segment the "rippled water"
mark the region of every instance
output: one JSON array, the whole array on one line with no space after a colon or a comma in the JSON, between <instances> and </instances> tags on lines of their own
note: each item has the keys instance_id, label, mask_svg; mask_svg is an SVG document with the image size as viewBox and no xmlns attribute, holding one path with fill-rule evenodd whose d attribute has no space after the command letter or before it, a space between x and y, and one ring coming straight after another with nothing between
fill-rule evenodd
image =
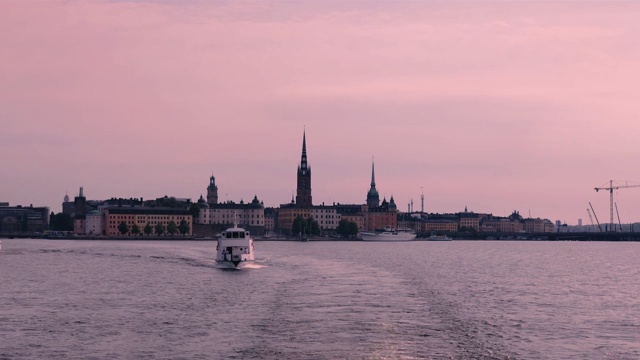
<instances>
[{"instance_id":1,"label":"rippled water","mask_svg":"<svg viewBox=\"0 0 640 360\"><path fill-rule=\"evenodd\" d=\"M555 359L640 359L640 243L514 242L467 241L390 243L334 242L256 242L257 262L251 269L225 270L214 267L214 242L158 242L3 240L0 255L0 359L131 359Z\"/></svg>"}]
</instances>

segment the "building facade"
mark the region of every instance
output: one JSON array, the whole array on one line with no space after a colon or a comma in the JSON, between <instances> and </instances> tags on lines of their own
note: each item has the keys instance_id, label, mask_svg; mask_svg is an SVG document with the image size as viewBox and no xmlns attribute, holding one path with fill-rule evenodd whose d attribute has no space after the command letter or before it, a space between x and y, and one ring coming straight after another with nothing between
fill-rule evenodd
<instances>
[{"instance_id":1,"label":"building facade","mask_svg":"<svg viewBox=\"0 0 640 360\"><path fill-rule=\"evenodd\" d=\"M202 198L198 201L199 213L197 220L198 224L210 225L217 233L233 226L235 221L241 227L249 231L255 235L263 235L265 232L265 217L263 204L258 199L255 195L253 201L247 204L242 201L238 203L230 201L223 203L208 204Z\"/></svg>"},{"instance_id":2,"label":"building facade","mask_svg":"<svg viewBox=\"0 0 640 360\"><path fill-rule=\"evenodd\" d=\"M47 207L19 206L9 206L9 203L4 203L5 206L0 206L0 233L7 234L43 232L49 228L49 208Z\"/></svg>"},{"instance_id":3,"label":"building facade","mask_svg":"<svg viewBox=\"0 0 640 360\"><path fill-rule=\"evenodd\" d=\"M305 219L313 218L318 224L322 234L330 234L334 233L340 221L341 217L334 207L321 205L306 207L300 207L295 204L286 204L281 206L278 212L278 225L283 233L291 235L297 235L298 230L292 228L295 218L299 216Z\"/></svg>"},{"instance_id":4,"label":"building facade","mask_svg":"<svg viewBox=\"0 0 640 360\"><path fill-rule=\"evenodd\" d=\"M154 228L150 236L165 236L169 235L166 230L169 223L173 222L179 226L182 221L186 221L189 227L189 231L183 236L191 236L193 227L192 214L186 209L141 206L133 207L109 206L103 209L104 219L104 232L106 236L112 237L133 236L132 229L135 224L140 231L140 236L144 235L144 228L148 225ZM125 234L120 233L119 226L123 221L128 226L129 232ZM157 234L155 228L157 224L162 224L165 230L162 234Z\"/></svg>"},{"instance_id":5,"label":"building facade","mask_svg":"<svg viewBox=\"0 0 640 360\"><path fill-rule=\"evenodd\" d=\"M104 235L103 225L104 221L102 212L97 210L92 210L86 214L85 219L85 234L90 235Z\"/></svg>"}]
</instances>

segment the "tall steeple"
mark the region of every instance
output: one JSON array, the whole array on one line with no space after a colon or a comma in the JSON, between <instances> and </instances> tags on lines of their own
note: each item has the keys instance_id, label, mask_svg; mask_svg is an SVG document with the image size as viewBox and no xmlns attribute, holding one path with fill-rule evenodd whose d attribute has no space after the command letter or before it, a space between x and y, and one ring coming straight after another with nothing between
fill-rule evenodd
<instances>
[{"instance_id":1,"label":"tall steeple","mask_svg":"<svg viewBox=\"0 0 640 360\"><path fill-rule=\"evenodd\" d=\"M215 183L215 177L212 175L210 178L210 183L208 187L207 188L207 202L209 205L213 205L218 203L218 188Z\"/></svg>"},{"instance_id":2,"label":"tall steeple","mask_svg":"<svg viewBox=\"0 0 640 360\"><path fill-rule=\"evenodd\" d=\"M372 168L371 181L371 185L370 189L367 194L367 204L369 208L374 208L379 206L380 202L379 195L376 188L375 179L375 172L373 158L372 160Z\"/></svg>"},{"instance_id":3,"label":"tall steeple","mask_svg":"<svg viewBox=\"0 0 640 360\"><path fill-rule=\"evenodd\" d=\"M375 175L374 162L372 158L372 167L371 184L371 188L375 189Z\"/></svg>"},{"instance_id":4,"label":"tall steeple","mask_svg":"<svg viewBox=\"0 0 640 360\"><path fill-rule=\"evenodd\" d=\"M303 143L302 148L301 163L300 168L306 170L308 166L307 162L306 145L306 131L303 131Z\"/></svg>"},{"instance_id":5,"label":"tall steeple","mask_svg":"<svg viewBox=\"0 0 640 360\"><path fill-rule=\"evenodd\" d=\"M308 207L312 206L311 185L311 170L308 164L306 149L306 129L303 133L303 140L301 160L297 173L297 186L296 205L300 207Z\"/></svg>"}]
</instances>

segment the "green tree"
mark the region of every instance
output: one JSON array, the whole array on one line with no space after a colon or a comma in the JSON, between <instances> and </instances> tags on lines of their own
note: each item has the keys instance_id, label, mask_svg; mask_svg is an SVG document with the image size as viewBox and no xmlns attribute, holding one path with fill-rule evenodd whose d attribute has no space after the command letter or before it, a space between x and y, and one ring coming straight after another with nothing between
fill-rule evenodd
<instances>
[{"instance_id":1,"label":"green tree","mask_svg":"<svg viewBox=\"0 0 640 360\"><path fill-rule=\"evenodd\" d=\"M349 236L357 236L359 229L357 223L353 222L349 222L348 225L348 231L347 231Z\"/></svg>"},{"instance_id":2,"label":"green tree","mask_svg":"<svg viewBox=\"0 0 640 360\"><path fill-rule=\"evenodd\" d=\"M153 231L153 227L149 224L151 223L147 223L144 228L143 230L145 235L149 236Z\"/></svg>"},{"instance_id":3,"label":"green tree","mask_svg":"<svg viewBox=\"0 0 640 360\"><path fill-rule=\"evenodd\" d=\"M70 214L60 213L55 214L51 211L49 225L51 230L58 231L74 231L74 223L73 219Z\"/></svg>"},{"instance_id":4,"label":"green tree","mask_svg":"<svg viewBox=\"0 0 640 360\"><path fill-rule=\"evenodd\" d=\"M355 222L351 222L344 219L340 220L340 221L336 230L336 233L344 237L354 236L357 235L358 231L358 227L356 223Z\"/></svg>"},{"instance_id":5,"label":"green tree","mask_svg":"<svg viewBox=\"0 0 640 360\"><path fill-rule=\"evenodd\" d=\"M309 217L307 220L307 225L309 229L308 233L311 235L319 235L320 233L320 227L318 223L313 217Z\"/></svg>"},{"instance_id":6,"label":"green tree","mask_svg":"<svg viewBox=\"0 0 640 360\"><path fill-rule=\"evenodd\" d=\"M293 235L301 235L305 234L307 230L306 229L307 225L305 220L302 216L297 216L294 220L292 224L291 233Z\"/></svg>"},{"instance_id":7,"label":"green tree","mask_svg":"<svg viewBox=\"0 0 640 360\"><path fill-rule=\"evenodd\" d=\"M129 226L125 223L127 222L123 221L118 225L118 228L119 232L123 235L127 234L129 231Z\"/></svg>"},{"instance_id":8,"label":"green tree","mask_svg":"<svg viewBox=\"0 0 640 360\"><path fill-rule=\"evenodd\" d=\"M461 226L458 231L461 232L465 232L474 234L477 233L476 229L472 227L469 227Z\"/></svg>"},{"instance_id":9,"label":"green tree","mask_svg":"<svg viewBox=\"0 0 640 360\"><path fill-rule=\"evenodd\" d=\"M196 203L192 203L189 208L189 212L190 212L194 220L198 218L199 216L200 211L200 207Z\"/></svg>"},{"instance_id":10,"label":"green tree","mask_svg":"<svg viewBox=\"0 0 640 360\"><path fill-rule=\"evenodd\" d=\"M301 216L297 216L294 220L292 224L291 233L293 235L299 235L303 236L310 235L316 235L320 234L320 228L318 222L312 217L305 219Z\"/></svg>"},{"instance_id":11,"label":"green tree","mask_svg":"<svg viewBox=\"0 0 640 360\"><path fill-rule=\"evenodd\" d=\"M181 221L178 228L179 232L184 236L185 235L190 231L190 227L188 222L185 220L181 220Z\"/></svg>"},{"instance_id":12,"label":"green tree","mask_svg":"<svg viewBox=\"0 0 640 360\"><path fill-rule=\"evenodd\" d=\"M344 219L341 219L336 229L336 233L341 236L345 237L348 236L348 221Z\"/></svg>"},{"instance_id":13,"label":"green tree","mask_svg":"<svg viewBox=\"0 0 640 360\"><path fill-rule=\"evenodd\" d=\"M158 223L155 227L155 233L159 236L160 236L165 232L165 228L163 224L162 223Z\"/></svg>"},{"instance_id":14,"label":"green tree","mask_svg":"<svg viewBox=\"0 0 640 360\"><path fill-rule=\"evenodd\" d=\"M176 233L178 232L178 228L177 224L173 221L170 221L167 226L167 232L172 236Z\"/></svg>"},{"instance_id":15,"label":"green tree","mask_svg":"<svg viewBox=\"0 0 640 360\"><path fill-rule=\"evenodd\" d=\"M132 227L131 232L132 234L137 236L138 235L141 233L141 230L137 224L134 224Z\"/></svg>"}]
</instances>

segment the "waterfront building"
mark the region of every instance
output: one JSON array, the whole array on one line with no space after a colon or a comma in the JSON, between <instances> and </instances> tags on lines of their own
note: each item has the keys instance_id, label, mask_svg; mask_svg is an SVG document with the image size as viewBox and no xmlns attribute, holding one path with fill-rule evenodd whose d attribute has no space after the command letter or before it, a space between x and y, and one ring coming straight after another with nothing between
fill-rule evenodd
<instances>
[{"instance_id":1,"label":"waterfront building","mask_svg":"<svg viewBox=\"0 0 640 360\"><path fill-rule=\"evenodd\" d=\"M519 232L523 231L524 227L522 221L508 218L499 218L495 217L485 219L482 224L484 232L497 232L503 232L512 233Z\"/></svg>"},{"instance_id":2,"label":"waterfront building","mask_svg":"<svg viewBox=\"0 0 640 360\"><path fill-rule=\"evenodd\" d=\"M370 187L366 196L366 203L361 205L357 204L339 204L335 206L340 217L345 220L355 222L358 226L358 230L372 231L389 227L394 228L398 227L398 215L397 206L392 195L388 203L385 197L380 204L380 198L376 187L375 176L375 167L372 161L372 167Z\"/></svg>"},{"instance_id":3,"label":"waterfront building","mask_svg":"<svg viewBox=\"0 0 640 360\"><path fill-rule=\"evenodd\" d=\"M446 219L427 219L423 221L423 232L454 232L458 231L459 223L455 221Z\"/></svg>"},{"instance_id":4,"label":"waterfront building","mask_svg":"<svg viewBox=\"0 0 640 360\"><path fill-rule=\"evenodd\" d=\"M330 234L334 233L340 220L340 216L333 206L317 205L313 205L312 200L311 177L311 167L309 166L306 145L306 132L303 132L303 136L301 160L297 170L297 184L295 202L293 198L291 203L281 205L277 212L274 223L278 230L286 234L296 234L292 229L295 218L299 216L305 219L313 218L318 223L321 233L326 234Z\"/></svg>"},{"instance_id":5,"label":"waterfront building","mask_svg":"<svg viewBox=\"0 0 640 360\"><path fill-rule=\"evenodd\" d=\"M526 218L528 219L524 219L524 223L523 225L524 231L534 233L549 232L553 232L554 228L553 224L550 220L537 218L536 219L530 218Z\"/></svg>"},{"instance_id":6,"label":"waterfront building","mask_svg":"<svg viewBox=\"0 0 640 360\"><path fill-rule=\"evenodd\" d=\"M363 215L364 221L362 230L372 231L378 229L389 227L393 228L397 228L398 224L397 219L397 206L392 195L388 203L384 198L381 204L379 201L379 195L376 188L374 163L372 161L372 168L370 189L367 194L367 206Z\"/></svg>"},{"instance_id":7,"label":"waterfront building","mask_svg":"<svg viewBox=\"0 0 640 360\"><path fill-rule=\"evenodd\" d=\"M269 232L271 232L275 230L276 223L277 209L270 207L269 208L265 208L264 213L264 222L265 234Z\"/></svg>"},{"instance_id":8,"label":"waterfront building","mask_svg":"<svg viewBox=\"0 0 640 360\"><path fill-rule=\"evenodd\" d=\"M480 226L480 216L472 212L468 212L465 206L465 210L463 213L459 213L459 227L461 228L472 229L479 232Z\"/></svg>"},{"instance_id":9,"label":"waterfront building","mask_svg":"<svg viewBox=\"0 0 640 360\"><path fill-rule=\"evenodd\" d=\"M101 211L93 210L88 212L85 216L85 230L87 235L103 235L103 215Z\"/></svg>"},{"instance_id":10,"label":"waterfront building","mask_svg":"<svg viewBox=\"0 0 640 360\"><path fill-rule=\"evenodd\" d=\"M49 228L49 217L50 215L48 207L33 207L33 205L25 206L9 206L9 203L3 203L4 206L0 206L0 233L4 234L25 233L43 232Z\"/></svg>"},{"instance_id":11,"label":"waterfront building","mask_svg":"<svg viewBox=\"0 0 640 360\"><path fill-rule=\"evenodd\" d=\"M297 235L292 229L295 218L299 216L305 219L313 218L318 224L322 234L333 234L337 228L340 221L341 217L333 206L318 205L301 207L296 204L292 203L282 205L278 211L278 224L281 231L287 234Z\"/></svg>"},{"instance_id":12,"label":"waterfront building","mask_svg":"<svg viewBox=\"0 0 640 360\"><path fill-rule=\"evenodd\" d=\"M83 187L80 187L78 196L75 197L73 203L74 235L103 235L112 236L113 233L108 226L105 210L109 208L115 208L130 209L134 208L138 211L145 208L167 208L187 211L192 204L190 198L179 198L166 196L146 201L142 198L117 198L113 197L106 200L87 200L84 194ZM120 236L119 231L115 236Z\"/></svg>"},{"instance_id":13,"label":"waterfront building","mask_svg":"<svg viewBox=\"0 0 640 360\"><path fill-rule=\"evenodd\" d=\"M179 208L163 207L134 206L130 207L120 206L108 206L103 209L104 217L104 232L106 236L113 237L130 236L134 235L131 231L136 224L140 230L139 237L144 234L143 230L147 224L153 227L153 231L152 236L157 236L155 229L156 225L162 224L165 230L160 236L168 235L166 228L172 220L178 227L182 221L186 221L189 227L189 231L184 236L191 236L193 227L192 215L188 209ZM119 229L119 225L123 222L128 226L129 232L123 235ZM178 232L177 235L182 235Z\"/></svg>"},{"instance_id":14,"label":"waterfront building","mask_svg":"<svg viewBox=\"0 0 640 360\"><path fill-rule=\"evenodd\" d=\"M364 229L365 220L364 213L368 210L368 206L365 204L338 204L334 206L341 219L346 221L355 223L359 230Z\"/></svg>"},{"instance_id":15,"label":"waterfront building","mask_svg":"<svg viewBox=\"0 0 640 360\"><path fill-rule=\"evenodd\" d=\"M265 225L264 206L255 195L254 198L250 203L245 203L241 200L238 204L232 201L228 201L224 203L216 203L212 204L206 203L202 197L198 200L199 213L196 222L201 225L208 225L215 232L219 232L231 227L236 220L239 226L249 231L255 235L263 235L265 231Z\"/></svg>"}]
</instances>

